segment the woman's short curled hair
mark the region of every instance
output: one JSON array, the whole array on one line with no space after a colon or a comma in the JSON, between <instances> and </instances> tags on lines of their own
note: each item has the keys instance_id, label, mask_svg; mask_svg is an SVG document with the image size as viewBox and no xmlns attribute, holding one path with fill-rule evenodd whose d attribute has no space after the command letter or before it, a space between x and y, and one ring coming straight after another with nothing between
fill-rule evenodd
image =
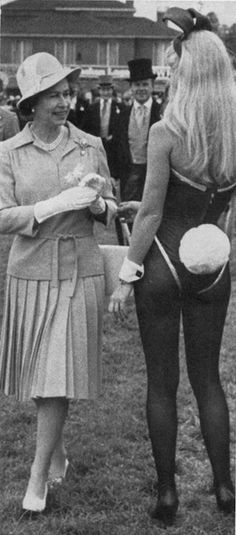
<instances>
[{"instance_id":1,"label":"woman's short curled hair","mask_svg":"<svg viewBox=\"0 0 236 535\"><path fill-rule=\"evenodd\" d=\"M24 117L28 118L32 116L33 112L33 110L38 100L39 93L38 95L29 98L22 102L22 104L20 103L18 107L20 112Z\"/></svg>"}]
</instances>

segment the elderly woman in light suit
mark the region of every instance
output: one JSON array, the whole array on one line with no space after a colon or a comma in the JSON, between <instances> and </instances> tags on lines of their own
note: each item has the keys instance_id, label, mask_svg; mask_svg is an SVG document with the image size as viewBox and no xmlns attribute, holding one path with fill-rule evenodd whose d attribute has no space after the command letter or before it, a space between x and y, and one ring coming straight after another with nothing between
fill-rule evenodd
<instances>
[{"instance_id":1,"label":"elderly woman in light suit","mask_svg":"<svg viewBox=\"0 0 236 535\"><path fill-rule=\"evenodd\" d=\"M5 305L0 350L0 387L7 395L14 394L19 401L34 400L37 408L37 429L36 450L29 481L23 503L23 509L35 512L43 511L46 506L48 480L62 481L68 466L62 434L68 408L69 399L95 399L99 395L101 382L101 339L104 287L103 259L93 233L94 218L107 224L116 210L105 153L100 139L84 133L66 121L70 108L70 82L78 76L79 69L63 68L54 56L46 53L37 53L27 58L18 69L17 79L22 95L19 105L21 112L33 115L33 121L27 123L24 130L0 146L1 159L0 178L0 232L16 235L9 257ZM90 187L81 188L78 184L86 176L101 178L99 191Z\"/></svg>"}]
</instances>

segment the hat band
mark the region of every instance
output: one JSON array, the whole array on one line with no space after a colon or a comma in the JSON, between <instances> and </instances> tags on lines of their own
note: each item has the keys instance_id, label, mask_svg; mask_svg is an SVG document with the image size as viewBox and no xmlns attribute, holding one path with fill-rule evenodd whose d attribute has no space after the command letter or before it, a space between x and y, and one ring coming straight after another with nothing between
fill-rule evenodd
<instances>
[{"instance_id":1,"label":"hat band","mask_svg":"<svg viewBox=\"0 0 236 535\"><path fill-rule=\"evenodd\" d=\"M152 72L147 73L143 73L143 74L139 72L139 73L131 75L130 76L130 81L136 81L143 80L152 79L156 78L157 75Z\"/></svg>"}]
</instances>

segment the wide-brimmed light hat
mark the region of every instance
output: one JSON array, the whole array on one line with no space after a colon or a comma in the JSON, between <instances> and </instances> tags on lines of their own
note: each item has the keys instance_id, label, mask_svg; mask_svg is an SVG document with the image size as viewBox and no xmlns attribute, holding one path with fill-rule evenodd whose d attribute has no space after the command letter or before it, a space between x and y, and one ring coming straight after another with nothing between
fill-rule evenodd
<instances>
[{"instance_id":1,"label":"wide-brimmed light hat","mask_svg":"<svg viewBox=\"0 0 236 535\"><path fill-rule=\"evenodd\" d=\"M76 67L72 69L67 67L63 67L56 57L46 52L39 52L27 57L22 63L18 69L16 77L18 86L22 95L17 104L18 108L24 102L30 98L52 87L65 78L72 82L76 81L81 71L81 67Z\"/></svg>"}]
</instances>

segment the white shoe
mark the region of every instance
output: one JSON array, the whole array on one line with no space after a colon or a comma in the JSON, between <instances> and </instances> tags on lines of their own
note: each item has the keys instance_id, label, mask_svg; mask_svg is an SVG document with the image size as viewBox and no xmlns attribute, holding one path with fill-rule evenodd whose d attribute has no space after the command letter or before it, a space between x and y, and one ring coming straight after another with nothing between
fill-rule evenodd
<instances>
[{"instance_id":1,"label":"white shoe","mask_svg":"<svg viewBox=\"0 0 236 535\"><path fill-rule=\"evenodd\" d=\"M24 510L35 512L41 512L45 509L48 490L48 486L46 482L44 496L42 499L37 496L28 490L23 500L22 506Z\"/></svg>"}]
</instances>

